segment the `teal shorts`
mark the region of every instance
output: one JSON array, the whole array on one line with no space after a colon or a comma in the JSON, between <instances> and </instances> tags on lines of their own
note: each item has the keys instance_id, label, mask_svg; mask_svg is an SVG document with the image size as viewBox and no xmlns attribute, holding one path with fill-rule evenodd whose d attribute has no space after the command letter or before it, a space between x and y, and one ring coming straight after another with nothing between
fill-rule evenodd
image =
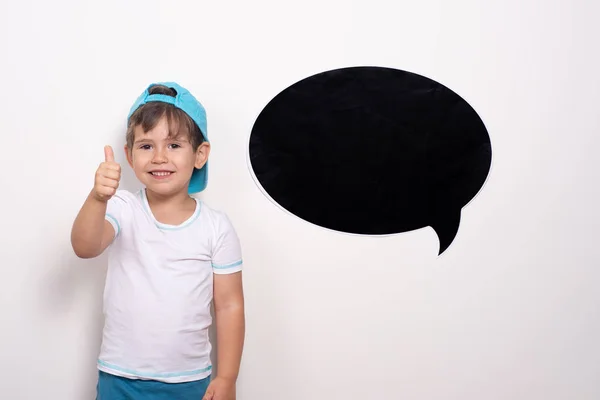
<instances>
[{"instance_id":1,"label":"teal shorts","mask_svg":"<svg viewBox=\"0 0 600 400\"><path fill-rule=\"evenodd\" d=\"M182 383L167 383L149 380L141 380L124 378L99 371L99 377L97 387L97 395L96 400L185 400L201 400L205 393L210 382L210 376L201 380Z\"/></svg>"}]
</instances>

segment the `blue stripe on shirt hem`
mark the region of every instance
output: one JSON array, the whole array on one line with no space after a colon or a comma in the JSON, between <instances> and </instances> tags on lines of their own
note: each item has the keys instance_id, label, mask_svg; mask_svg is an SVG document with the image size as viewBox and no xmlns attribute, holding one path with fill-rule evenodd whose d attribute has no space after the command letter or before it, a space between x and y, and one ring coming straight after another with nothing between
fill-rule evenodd
<instances>
[{"instance_id":1,"label":"blue stripe on shirt hem","mask_svg":"<svg viewBox=\"0 0 600 400\"><path fill-rule=\"evenodd\" d=\"M169 378L189 376L195 375L206 372L210 371L212 369L212 365L205 368L189 371L170 373L155 374L149 373L143 373L135 371L122 368L105 362L101 360L98 360L98 364L105 367L121 372L138 376L142 377L153 378Z\"/></svg>"},{"instance_id":2,"label":"blue stripe on shirt hem","mask_svg":"<svg viewBox=\"0 0 600 400\"><path fill-rule=\"evenodd\" d=\"M230 264L222 265L217 265L213 263L212 266L213 268L218 269L225 269L232 268L238 266L242 264L242 260L240 260L238 261Z\"/></svg>"}]
</instances>

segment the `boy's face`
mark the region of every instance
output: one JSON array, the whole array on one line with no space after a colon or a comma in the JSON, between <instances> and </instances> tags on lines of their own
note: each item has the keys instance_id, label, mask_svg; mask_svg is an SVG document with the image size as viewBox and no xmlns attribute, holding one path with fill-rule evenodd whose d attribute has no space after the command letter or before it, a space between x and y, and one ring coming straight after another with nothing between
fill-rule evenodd
<instances>
[{"instance_id":1,"label":"boy's face","mask_svg":"<svg viewBox=\"0 0 600 400\"><path fill-rule=\"evenodd\" d=\"M202 143L195 152L188 136L183 134L178 137L169 137L169 127L166 117L163 117L153 129L145 133L140 126L135 127L133 145L131 149L125 146L125 150L129 162L139 180L150 190L158 194L165 196L177 194L183 192L187 193L189 182L194 169L203 167L207 160L210 149L208 142Z\"/></svg>"}]
</instances>

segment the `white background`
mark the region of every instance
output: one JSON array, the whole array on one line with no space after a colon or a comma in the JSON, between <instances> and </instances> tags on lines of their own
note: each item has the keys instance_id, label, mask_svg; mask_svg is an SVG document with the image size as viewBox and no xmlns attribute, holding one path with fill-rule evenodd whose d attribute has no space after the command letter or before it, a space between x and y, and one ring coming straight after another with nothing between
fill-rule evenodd
<instances>
[{"instance_id":1,"label":"white background","mask_svg":"<svg viewBox=\"0 0 600 400\"><path fill-rule=\"evenodd\" d=\"M95 368L102 324L101 303L106 258L85 261L75 258L69 243L70 225L89 191L106 143L112 145L123 164L124 124L129 106L151 81L174 80L189 88L206 105L212 147L209 187L201 197L210 205L227 212L237 227L244 249L248 333L239 383L239 400L361 399L461 400L600 399L600 290L600 257L596 251L600 220L600 169L598 165L600 88L598 48L600 6L591 0L417 1L169 1L33 1L0 3L0 129L2 148L0 288L0 397L4 399L94 399L97 375ZM248 137L255 118L272 97L300 79L330 69L361 65L387 66L421 74L450 87L474 107L488 128L493 145L493 166L482 192L464 209L458 236L446 253L437 258L438 239L430 228L383 238L353 236L328 231L289 215L267 199L255 184L246 161ZM126 165L122 188L137 187Z\"/></svg>"}]
</instances>

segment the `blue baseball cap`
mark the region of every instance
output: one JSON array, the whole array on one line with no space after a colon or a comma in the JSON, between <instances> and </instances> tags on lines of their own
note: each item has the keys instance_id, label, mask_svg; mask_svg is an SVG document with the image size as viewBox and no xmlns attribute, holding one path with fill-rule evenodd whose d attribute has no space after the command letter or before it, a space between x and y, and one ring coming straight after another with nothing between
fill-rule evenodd
<instances>
[{"instance_id":1,"label":"blue baseball cap","mask_svg":"<svg viewBox=\"0 0 600 400\"><path fill-rule=\"evenodd\" d=\"M200 102L186 89L174 82L159 82L150 84L142 94L137 99L131 108L127 118L128 122L133 113L141 106L150 102L162 102L171 104L185 112L196 124L199 128L205 141L208 142L207 131L207 124L206 111ZM191 194L200 192L206 188L208 176L208 160L201 169L194 169L189 186L188 192ZM161 94L150 94L149 89L157 85L162 85L174 89L177 93L175 97Z\"/></svg>"}]
</instances>

